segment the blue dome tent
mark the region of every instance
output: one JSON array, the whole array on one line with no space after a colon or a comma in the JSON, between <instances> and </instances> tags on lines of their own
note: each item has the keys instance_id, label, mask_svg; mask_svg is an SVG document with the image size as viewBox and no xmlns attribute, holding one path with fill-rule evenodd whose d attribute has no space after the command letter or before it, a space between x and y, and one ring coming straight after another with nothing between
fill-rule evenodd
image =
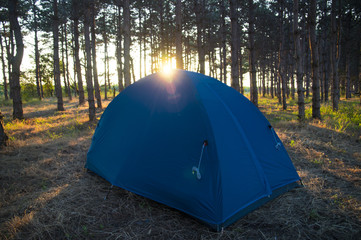
<instances>
[{"instance_id":1,"label":"blue dome tent","mask_svg":"<svg viewBox=\"0 0 361 240\"><path fill-rule=\"evenodd\" d=\"M175 69L170 76L158 73L147 76L128 87L111 102L104 112L95 131L87 157L86 168L101 176L114 185L182 211L204 222L216 230L222 229L263 204L298 185L299 177L283 145L271 125L258 109L246 98L234 89L213 78L197 73Z\"/></svg>"}]
</instances>

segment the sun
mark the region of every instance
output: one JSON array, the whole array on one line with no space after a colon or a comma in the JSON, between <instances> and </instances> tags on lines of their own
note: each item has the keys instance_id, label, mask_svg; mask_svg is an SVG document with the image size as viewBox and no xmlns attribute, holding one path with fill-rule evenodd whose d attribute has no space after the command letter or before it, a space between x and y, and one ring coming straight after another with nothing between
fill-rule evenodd
<instances>
[{"instance_id":1,"label":"sun","mask_svg":"<svg viewBox=\"0 0 361 240\"><path fill-rule=\"evenodd\" d=\"M162 66L162 71L161 69L162 74L168 77L170 77L172 74L174 69L172 67L170 63L167 63Z\"/></svg>"}]
</instances>

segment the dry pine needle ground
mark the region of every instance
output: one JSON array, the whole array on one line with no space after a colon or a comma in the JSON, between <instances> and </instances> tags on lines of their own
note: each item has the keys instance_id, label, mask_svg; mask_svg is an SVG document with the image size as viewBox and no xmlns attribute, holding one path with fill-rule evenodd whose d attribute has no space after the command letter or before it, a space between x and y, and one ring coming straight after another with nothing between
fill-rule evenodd
<instances>
[{"instance_id":1,"label":"dry pine needle ground","mask_svg":"<svg viewBox=\"0 0 361 240\"><path fill-rule=\"evenodd\" d=\"M24 106L26 120L10 122L7 118L5 127L11 140L10 145L0 151L0 239L361 239L361 145L357 137L326 128L319 122L311 122L301 126L295 121L278 121L273 124L289 153L306 187L293 190L281 196L238 221L221 233L216 233L187 215L119 188L113 188L107 200L104 199L110 184L98 176L87 173L83 168L95 125L88 123L87 106L78 107L76 102L65 103L66 112L58 112L54 110L55 100L51 99L36 105ZM3 107L2 111L9 119L11 107ZM102 112L98 111L98 119Z\"/></svg>"}]
</instances>

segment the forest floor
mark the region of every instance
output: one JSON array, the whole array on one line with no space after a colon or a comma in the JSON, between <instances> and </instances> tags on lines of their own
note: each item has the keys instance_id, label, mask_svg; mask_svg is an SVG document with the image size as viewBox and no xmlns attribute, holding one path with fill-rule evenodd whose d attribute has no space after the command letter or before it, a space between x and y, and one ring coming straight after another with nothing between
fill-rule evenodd
<instances>
[{"instance_id":1,"label":"forest floor","mask_svg":"<svg viewBox=\"0 0 361 240\"><path fill-rule=\"evenodd\" d=\"M87 153L96 124L88 122L88 113L87 106L78 106L76 100L64 102L66 111L62 112L55 111L56 104L55 99L46 99L41 102L24 103L25 121L10 121L12 106L4 105L0 107L5 117L5 129L10 138L9 145L0 150L0 239L295 239L361 239L361 121L357 120L360 116L361 110L356 100L343 100L340 109L346 114L339 118L330 111L328 106L323 107L323 121L308 120L302 124L298 123L295 102L291 101L287 111L283 111L276 101L269 98L260 98L260 108L273 125L284 144L304 184L304 188L298 188L284 194L241 219L220 233L214 232L206 226L184 213L118 188L114 188L105 201L110 184L98 176L87 173L84 169ZM356 113L351 120L344 119ZM98 111L97 116L99 120L102 111Z\"/></svg>"}]
</instances>

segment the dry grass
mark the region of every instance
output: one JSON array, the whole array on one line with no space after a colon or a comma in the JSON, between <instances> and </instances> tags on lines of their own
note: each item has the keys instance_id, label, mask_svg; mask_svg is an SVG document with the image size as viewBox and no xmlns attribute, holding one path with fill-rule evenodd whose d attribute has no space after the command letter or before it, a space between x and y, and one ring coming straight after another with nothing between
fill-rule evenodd
<instances>
[{"instance_id":1,"label":"dry grass","mask_svg":"<svg viewBox=\"0 0 361 240\"><path fill-rule=\"evenodd\" d=\"M110 184L98 176L87 173L83 168L95 125L88 123L87 106L77 107L76 102L66 102L66 112L55 112L54 100L47 100L43 103L24 107L26 120L11 122L9 118L11 111L9 107L1 108L6 115L6 129L11 139L10 145L0 151L0 239L292 239L361 239L361 147L358 138L345 133L326 128L321 122L310 122L302 126L294 121L295 113L275 110L268 118L276 119L273 124L284 143L306 187L297 189L283 195L248 215L220 233L214 232L189 216L178 211L118 188L112 190L107 200L104 199Z\"/></svg>"}]
</instances>

